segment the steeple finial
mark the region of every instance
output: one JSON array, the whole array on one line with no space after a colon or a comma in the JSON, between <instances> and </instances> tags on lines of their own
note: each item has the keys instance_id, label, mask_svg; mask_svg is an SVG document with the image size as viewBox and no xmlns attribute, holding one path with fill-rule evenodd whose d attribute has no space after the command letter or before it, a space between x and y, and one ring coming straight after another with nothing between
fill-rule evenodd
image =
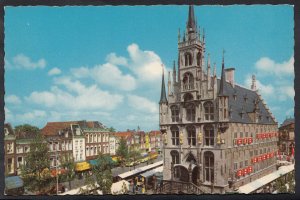
<instances>
[{"instance_id":1,"label":"steeple finial","mask_svg":"<svg viewBox=\"0 0 300 200\"><path fill-rule=\"evenodd\" d=\"M208 53L207 67L208 68L210 68L210 53Z\"/></svg>"},{"instance_id":2,"label":"steeple finial","mask_svg":"<svg viewBox=\"0 0 300 200\"><path fill-rule=\"evenodd\" d=\"M195 22L194 11L193 5L190 5L189 8L189 13L188 17L187 28L188 32L194 32L196 31L195 24L196 26Z\"/></svg>"},{"instance_id":3,"label":"steeple finial","mask_svg":"<svg viewBox=\"0 0 300 200\"><path fill-rule=\"evenodd\" d=\"M202 42L205 43L205 29L203 27L203 37L202 35L203 39L202 37Z\"/></svg>"},{"instance_id":4,"label":"steeple finial","mask_svg":"<svg viewBox=\"0 0 300 200\"><path fill-rule=\"evenodd\" d=\"M178 30L178 44L180 41L180 36L181 38L180 33L180 27Z\"/></svg>"},{"instance_id":5,"label":"steeple finial","mask_svg":"<svg viewBox=\"0 0 300 200\"><path fill-rule=\"evenodd\" d=\"M226 96L226 86L225 71L224 56L225 50L223 49L222 63L222 67L221 78L220 83L219 96Z\"/></svg>"},{"instance_id":6,"label":"steeple finial","mask_svg":"<svg viewBox=\"0 0 300 200\"><path fill-rule=\"evenodd\" d=\"M216 63L214 61L214 67L213 76L216 77Z\"/></svg>"},{"instance_id":7,"label":"steeple finial","mask_svg":"<svg viewBox=\"0 0 300 200\"><path fill-rule=\"evenodd\" d=\"M161 96L159 104L160 102L160 104L169 102L167 100L165 87L164 76L164 68L163 64L161 64L162 68L162 79L161 92Z\"/></svg>"}]
</instances>

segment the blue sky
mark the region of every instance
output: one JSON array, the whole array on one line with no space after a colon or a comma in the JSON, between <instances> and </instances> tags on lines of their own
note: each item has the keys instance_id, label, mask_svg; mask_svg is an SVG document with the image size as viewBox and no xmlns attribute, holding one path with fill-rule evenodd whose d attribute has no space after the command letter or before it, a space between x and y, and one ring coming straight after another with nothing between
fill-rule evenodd
<instances>
[{"instance_id":1,"label":"blue sky","mask_svg":"<svg viewBox=\"0 0 300 200\"><path fill-rule=\"evenodd\" d=\"M15 125L27 123L42 127L49 121L80 120L98 120L108 126L113 126L118 130L135 129L138 125L144 130L158 130L158 103L160 94L161 74L160 62L165 65L167 70L171 69L173 60L177 60L177 43L178 27L183 34L188 14L188 6L111 6L95 7L91 6L55 7L37 6L33 7L5 7L5 101L6 121ZM286 116L294 116L294 67L293 6L260 6L195 6L195 13L198 25L205 29L206 41L206 53L210 53L212 62L216 62L218 77L220 73L222 48L226 49L225 60L226 67L236 67L235 78L237 84L249 87L251 74L256 74L258 88L278 122L282 123Z\"/></svg>"}]
</instances>

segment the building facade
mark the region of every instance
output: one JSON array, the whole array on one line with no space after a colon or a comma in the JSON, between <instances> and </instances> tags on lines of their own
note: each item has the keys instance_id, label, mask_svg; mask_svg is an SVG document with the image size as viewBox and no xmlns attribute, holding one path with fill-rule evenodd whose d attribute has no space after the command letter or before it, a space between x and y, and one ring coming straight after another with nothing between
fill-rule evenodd
<instances>
[{"instance_id":1,"label":"building facade","mask_svg":"<svg viewBox=\"0 0 300 200\"><path fill-rule=\"evenodd\" d=\"M73 159L73 151L72 140L71 127L70 125L66 123L54 122L49 122L41 131L41 132L45 138L48 144L48 147L50 155L50 168L53 168L57 166L61 165L62 161L65 160Z\"/></svg>"},{"instance_id":2,"label":"building facade","mask_svg":"<svg viewBox=\"0 0 300 200\"><path fill-rule=\"evenodd\" d=\"M10 124L6 123L7 124L4 124L4 155L5 161L4 159L5 167L5 174L6 176L15 175L17 166L16 157L15 158L16 152L16 139L15 134Z\"/></svg>"},{"instance_id":3,"label":"building facade","mask_svg":"<svg viewBox=\"0 0 300 200\"><path fill-rule=\"evenodd\" d=\"M291 154L295 154L292 152L294 151L295 143L295 122L294 118L289 118L285 120L279 128L279 140L278 142L279 150L282 154L290 156Z\"/></svg>"},{"instance_id":4,"label":"building facade","mask_svg":"<svg viewBox=\"0 0 300 200\"><path fill-rule=\"evenodd\" d=\"M170 71L167 84L168 93L166 93L164 78L164 71L162 78L161 96L159 104L159 114L160 126L163 137L163 147L164 167L163 176L164 180L173 180L193 183L207 193L224 193L230 191L276 170L276 164L275 153L277 152L278 130L275 119L257 91L255 76L252 77L251 90L235 84L234 77L234 68L225 69L224 50L220 80L216 74L216 64L211 71L210 55L205 56L205 37L204 32L200 33L195 20L193 6L189 6L188 19L183 37L178 34L178 54L177 71L174 63L171 81Z\"/></svg>"},{"instance_id":5,"label":"building facade","mask_svg":"<svg viewBox=\"0 0 300 200\"><path fill-rule=\"evenodd\" d=\"M83 132L85 136L86 150L86 156L87 160L89 160L96 159L97 155L101 154L99 153L106 154L110 154L109 143L110 132L106 129L99 122L93 121L95 122L88 122L84 128L83 127Z\"/></svg>"}]
</instances>

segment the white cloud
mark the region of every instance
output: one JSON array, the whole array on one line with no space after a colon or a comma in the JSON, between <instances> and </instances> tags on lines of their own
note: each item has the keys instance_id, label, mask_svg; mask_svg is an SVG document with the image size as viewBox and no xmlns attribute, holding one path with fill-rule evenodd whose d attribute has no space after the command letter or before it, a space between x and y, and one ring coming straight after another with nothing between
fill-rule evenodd
<instances>
[{"instance_id":1,"label":"white cloud","mask_svg":"<svg viewBox=\"0 0 300 200\"><path fill-rule=\"evenodd\" d=\"M141 50L138 45L133 43L127 47L127 49L130 58L129 67L138 77L140 81L145 82L155 82L159 80L160 80L162 73L162 65L161 67L162 62L159 56L154 52L153 51Z\"/></svg>"},{"instance_id":2,"label":"white cloud","mask_svg":"<svg viewBox=\"0 0 300 200\"><path fill-rule=\"evenodd\" d=\"M5 103L14 104L21 104L22 102L20 98L18 96L14 95L9 95L5 97Z\"/></svg>"},{"instance_id":3,"label":"white cloud","mask_svg":"<svg viewBox=\"0 0 300 200\"><path fill-rule=\"evenodd\" d=\"M5 121L6 123L10 122L14 120L14 117L11 111L6 107L4 107L5 115Z\"/></svg>"},{"instance_id":4,"label":"white cloud","mask_svg":"<svg viewBox=\"0 0 300 200\"><path fill-rule=\"evenodd\" d=\"M292 86L282 86L278 87L279 94L280 92L279 99L280 101L284 101L290 98L290 99L294 99L295 94L294 87Z\"/></svg>"},{"instance_id":5,"label":"white cloud","mask_svg":"<svg viewBox=\"0 0 300 200\"><path fill-rule=\"evenodd\" d=\"M41 120L43 118L47 117L47 115L45 111L41 110L33 110L32 112L28 112L21 114L16 114L16 116L15 116L17 121L24 122L30 122L37 119Z\"/></svg>"},{"instance_id":6,"label":"white cloud","mask_svg":"<svg viewBox=\"0 0 300 200\"><path fill-rule=\"evenodd\" d=\"M292 109L288 109L285 114L287 115L285 116L294 116L294 108L290 108Z\"/></svg>"},{"instance_id":7,"label":"white cloud","mask_svg":"<svg viewBox=\"0 0 300 200\"><path fill-rule=\"evenodd\" d=\"M56 68L52 68L48 73L49 76L56 75L57 75L61 74L61 70L59 68L55 67Z\"/></svg>"},{"instance_id":8,"label":"white cloud","mask_svg":"<svg viewBox=\"0 0 300 200\"><path fill-rule=\"evenodd\" d=\"M111 53L107 55L106 60L109 63L116 65L122 65L126 66L128 63L127 64L127 59L124 57L118 56L114 53Z\"/></svg>"},{"instance_id":9,"label":"white cloud","mask_svg":"<svg viewBox=\"0 0 300 200\"><path fill-rule=\"evenodd\" d=\"M134 78L131 75L127 74L124 75L119 69L118 67L112 64L108 63L107 63L103 65L95 66L91 71L91 75L97 82L111 86L126 91L130 91L135 89L136 87L136 82Z\"/></svg>"},{"instance_id":10,"label":"white cloud","mask_svg":"<svg viewBox=\"0 0 300 200\"><path fill-rule=\"evenodd\" d=\"M66 86L67 91L65 91L56 86L53 86L50 91L44 91L40 92L34 91L26 98L27 102L31 102L37 104L46 106L46 107L58 110L59 112L63 112L66 110L81 111L102 109L105 110L112 110L123 101L123 96L116 94L110 94L109 92L99 89L96 85L92 85L88 87L84 85L78 81L72 81L67 77L63 77L55 80L55 84Z\"/></svg>"},{"instance_id":11,"label":"white cloud","mask_svg":"<svg viewBox=\"0 0 300 200\"><path fill-rule=\"evenodd\" d=\"M78 68L72 68L71 71L72 75L76 76L74 77L77 78L85 78L89 77L90 73L90 71L88 67L82 67Z\"/></svg>"},{"instance_id":12,"label":"white cloud","mask_svg":"<svg viewBox=\"0 0 300 200\"><path fill-rule=\"evenodd\" d=\"M270 84L264 84L262 83L258 80L256 80L256 87L261 95L265 98L267 98L273 95L274 95L274 91L275 91L274 87ZM251 75L248 74L246 77L245 81L244 83L247 88L251 88L250 87L252 83L252 80Z\"/></svg>"},{"instance_id":13,"label":"white cloud","mask_svg":"<svg viewBox=\"0 0 300 200\"><path fill-rule=\"evenodd\" d=\"M157 103L155 103L151 101L144 97L142 97L135 95L127 95L128 100L128 104L133 108L139 111L141 111L147 113L153 113L158 114L158 107Z\"/></svg>"},{"instance_id":14,"label":"white cloud","mask_svg":"<svg viewBox=\"0 0 300 200\"><path fill-rule=\"evenodd\" d=\"M46 67L46 63L45 59L42 58L35 62L31 61L31 58L23 54L19 54L13 58L13 63L16 68L22 68L32 70L37 68L41 68L41 69Z\"/></svg>"},{"instance_id":15,"label":"white cloud","mask_svg":"<svg viewBox=\"0 0 300 200\"><path fill-rule=\"evenodd\" d=\"M263 57L258 60L255 64L256 69L263 73L274 74L279 77L287 75L293 75L294 73L294 58L293 56L287 61L285 61L281 63L277 63L273 60L267 57Z\"/></svg>"}]
</instances>

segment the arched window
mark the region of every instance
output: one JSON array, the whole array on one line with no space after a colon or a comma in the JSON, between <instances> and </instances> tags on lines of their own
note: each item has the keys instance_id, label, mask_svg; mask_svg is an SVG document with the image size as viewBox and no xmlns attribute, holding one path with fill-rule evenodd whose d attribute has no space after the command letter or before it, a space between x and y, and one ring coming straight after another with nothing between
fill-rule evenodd
<instances>
[{"instance_id":1,"label":"arched window","mask_svg":"<svg viewBox=\"0 0 300 200\"><path fill-rule=\"evenodd\" d=\"M201 64L202 58L201 57L201 53L199 51L197 54L197 65L200 66Z\"/></svg>"},{"instance_id":2,"label":"arched window","mask_svg":"<svg viewBox=\"0 0 300 200\"><path fill-rule=\"evenodd\" d=\"M89 147L86 147L86 156L89 156Z\"/></svg>"},{"instance_id":3,"label":"arched window","mask_svg":"<svg viewBox=\"0 0 300 200\"><path fill-rule=\"evenodd\" d=\"M195 146L196 144L196 131L194 126L189 126L187 127L188 139L188 144L192 146Z\"/></svg>"},{"instance_id":4,"label":"arched window","mask_svg":"<svg viewBox=\"0 0 300 200\"><path fill-rule=\"evenodd\" d=\"M209 101L210 102L205 102L204 105L205 116L205 120L214 120L214 107L213 103Z\"/></svg>"},{"instance_id":5,"label":"arched window","mask_svg":"<svg viewBox=\"0 0 300 200\"><path fill-rule=\"evenodd\" d=\"M208 125L204 127L205 137L205 145L208 146L214 146L214 131L213 127L214 126Z\"/></svg>"},{"instance_id":6,"label":"arched window","mask_svg":"<svg viewBox=\"0 0 300 200\"><path fill-rule=\"evenodd\" d=\"M188 104L186 107L186 120L189 121L194 122L195 120L195 108L194 104Z\"/></svg>"},{"instance_id":7,"label":"arched window","mask_svg":"<svg viewBox=\"0 0 300 200\"><path fill-rule=\"evenodd\" d=\"M208 151L204 153L204 173L205 181L212 182L210 183L214 182L214 154L212 152Z\"/></svg>"},{"instance_id":8,"label":"arched window","mask_svg":"<svg viewBox=\"0 0 300 200\"><path fill-rule=\"evenodd\" d=\"M90 143L93 143L94 139L93 138L93 134L91 132L90 137Z\"/></svg>"},{"instance_id":9,"label":"arched window","mask_svg":"<svg viewBox=\"0 0 300 200\"><path fill-rule=\"evenodd\" d=\"M93 154L93 147L90 147L90 156L94 155Z\"/></svg>"},{"instance_id":10,"label":"arched window","mask_svg":"<svg viewBox=\"0 0 300 200\"><path fill-rule=\"evenodd\" d=\"M188 72L189 73L185 73L183 79L183 90L190 90L194 89L194 78L192 74Z\"/></svg>"},{"instance_id":11,"label":"arched window","mask_svg":"<svg viewBox=\"0 0 300 200\"><path fill-rule=\"evenodd\" d=\"M178 127L174 126L172 128L171 126L172 140L172 145L179 145L179 131Z\"/></svg>"},{"instance_id":12,"label":"arched window","mask_svg":"<svg viewBox=\"0 0 300 200\"><path fill-rule=\"evenodd\" d=\"M95 145L94 150L94 155L97 155L97 147Z\"/></svg>"},{"instance_id":13,"label":"arched window","mask_svg":"<svg viewBox=\"0 0 300 200\"><path fill-rule=\"evenodd\" d=\"M178 122L179 120L179 107L175 105L171 107L171 112L172 122Z\"/></svg>"},{"instance_id":14,"label":"arched window","mask_svg":"<svg viewBox=\"0 0 300 200\"><path fill-rule=\"evenodd\" d=\"M174 150L173 149L170 153L172 158L172 163L175 164L179 164L179 155L178 151Z\"/></svg>"},{"instance_id":15,"label":"arched window","mask_svg":"<svg viewBox=\"0 0 300 200\"><path fill-rule=\"evenodd\" d=\"M185 56L185 66L193 65L192 64L192 57L191 53L186 53Z\"/></svg>"},{"instance_id":16,"label":"arched window","mask_svg":"<svg viewBox=\"0 0 300 200\"><path fill-rule=\"evenodd\" d=\"M96 144L97 140L97 134L95 132L94 137L94 141Z\"/></svg>"}]
</instances>

